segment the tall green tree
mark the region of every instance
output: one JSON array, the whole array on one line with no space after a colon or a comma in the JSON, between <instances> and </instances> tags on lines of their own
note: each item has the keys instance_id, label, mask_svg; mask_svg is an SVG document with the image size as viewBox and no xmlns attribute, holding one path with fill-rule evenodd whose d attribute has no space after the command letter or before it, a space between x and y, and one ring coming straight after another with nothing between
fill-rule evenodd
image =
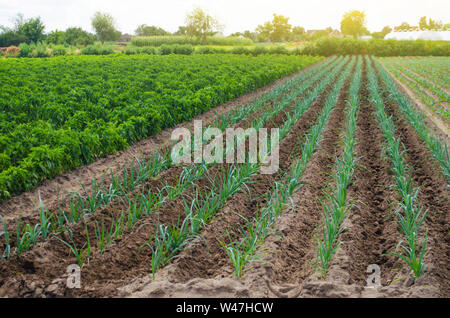
<instances>
[{"instance_id":1,"label":"tall green tree","mask_svg":"<svg viewBox=\"0 0 450 318\"><path fill-rule=\"evenodd\" d=\"M94 29L99 40L103 43L106 41L116 41L120 37L121 33L116 28L116 24L114 19L111 15L106 13L96 12L93 17L91 22Z\"/></svg>"},{"instance_id":2,"label":"tall green tree","mask_svg":"<svg viewBox=\"0 0 450 318\"><path fill-rule=\"evenodd\" d=\"M412 29L410 24L406 22L402 22L400 25L400 26L397 27L397 30L404 31L410 31Z\"/></svg>"},{"instance_id":3,"label":"tall green tree","mask_svg":"<svg viewBox=\"0 0 450 318\"><path fill-rule=\"evenodd\" d=\"M45 38L44 32L45 26L39 17L36 18L32 18L25 21L21 23L22 24L18 26L18 33L23 35L27 37L29 42L36 42L44 40Z\"/></svg>"},{"instance_id":4,"label":"tall green tree","mask_svg":"<svg viewBox=\"0 0 450 318\"><path fill-rule=\"evenodd\" d=\"M289 39L292 26L288 23L290 17L286 17L275 13L274 12L272 21L265 22L263 25L259 25L256 30L259 34L260 38L268 39L273 42L279 42L286 41Z\"/></svg>"},{"instance_id":5,"label":"tall green tree","mask_svg":"<svg viewBox=\"0 0 450 318\"><path fill-rule=\"evenodd\" d=\"M201 38L202 44L206 44L207 36L214 35L218 31L220 27L219 23L216 19L200 8L196 8L191 12L187 14L186 19L186 34L189 36Z\"/></svg>"},{"instance_id":6,"label":"tall green tree","mask_svg":"<svg viewBox=\"0 0 450 318\"><path fill-rule=\"evenodd\" d=\"M428 28L428 24L426 18L426 16L424 16L420 18L419 23L419 29L422 30L427 30Z\"/></svg>"},{"instance_id":7,"label":"tall green tree","mask_svg":"<svg viewBox=\"0 0 450 318\"><path fill-rule=\"evenodd\" d=\"M356 38L366 33L366 26L365 28L366 20L366 16L364 11L352 10L353 11L346 12L343 17L341 21L341 32L345 35L350 35Z\"/></svg>"},{"instance_id":8,"label":"tall green tree","mask_svg":"<svg viewBox=\"0 0 450 318\"><path fill-rule=\"evenodd\" d=\"M305 35L306 32L304 28L299 26L296 26L292 28L291 35L291 39L294 41L298 41L302 40Z\"/></svg>"}]
</instances>

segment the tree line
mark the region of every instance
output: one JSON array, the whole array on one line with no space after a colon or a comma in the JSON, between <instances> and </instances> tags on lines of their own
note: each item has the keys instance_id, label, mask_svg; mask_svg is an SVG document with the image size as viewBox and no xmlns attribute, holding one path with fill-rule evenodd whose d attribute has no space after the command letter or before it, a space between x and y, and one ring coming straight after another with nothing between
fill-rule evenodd
<instances>
[{"instance_id":1,"label":"tree line","mask_svg":"<svg viewBox=\"0 0 450 318\"><path fill-rule=\"evenodd\" d=\"M45 34L45 26L40 17L25 19L22 14L17 15L11 28L0 26L0 47L16 46L22 43L36 43L43 41L54 44L87 45L92 44L97 40L102 42L119 40L122 34L118 29L114 17L107 13L96 12L91 19L91 24L95 34L86 31L78 27L71 27L63 31L56 30ZM288 17L274 13L273 19L260 25L253 31L236 32L231 35L250 39L255 42L278 42L312 40L327 36L333 35L341 37L346 36L357 38L364 35L371 35L375 38L382 39L393 30L389 26L385 26L381 31L371 33L366 26L367 19L364 11L352 10L343 15L340 25L340 30L335 30L330 27L320 30L314 30L307 32L304 27L290 25ZM135 31L135 36L153 36L182 35L199 38L204 45L208 36L212 36L222 31L223 27L218 20L199 7L186 14L185 25L179 27L176 32L171 33L158 26L150 26L145 24L139 25ZM419 30L448 30L450 25L423 16L419 21ZM406 31L416 29L404 22L393 29Z\"/></svg>"}]
</instances>

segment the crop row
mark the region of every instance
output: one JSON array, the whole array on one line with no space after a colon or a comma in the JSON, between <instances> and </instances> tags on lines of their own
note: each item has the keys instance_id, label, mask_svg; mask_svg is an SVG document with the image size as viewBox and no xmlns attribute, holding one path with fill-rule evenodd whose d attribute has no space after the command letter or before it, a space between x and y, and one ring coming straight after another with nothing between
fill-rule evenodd
<instances>
[{"instance_id":1,"label":"crop row","mask_svg":"<svg viewBox=\"0 0 450 318\"><path fill-rule=\"evenodd\" d=\"M419 190L414 188L412 173L406 166L405 157L406 152L403 144L395 135L395 125L391 117L388 117L385 111L376 74L370 63L368 58L366 57L368 73L370 98L375 107L379 123L385 139L385 150L391 162L391 166L394 173L395 186L399 196L399 206L395 212L406 243L401 243L402 253L393 253L397 256L404 260L414 273L415 277L420 277L425 270L423 260L426 250L427 238L425 237L422 247L419 242L420 234L419 230L427 215L420 206L418 200Z\"/></svg>"},{"instance_id":2,"label":"crop row","mask_svg":"<svg viewBox=\"0 0 450 318\"><path fill-rule=\"evenodd\" d=\"M313 57L292 57L270 56L252 57L215 55L211 56L160 56L64 57L47 60L9 60L1 65L0 108L0 198L4 199L14 194L31 189L44 179L52 177L62 172L93 161L97 158L125 148L136 141L186 120L215 106L291 73L319 60Z\"/></svg>"},{"instance_id":3,"label":"crop row","mask_svg":"<svg viewBox=\"0 0 450 318\"><path fill-rule=\"evenodd\" d=\"M317 252L320 263L323 277L325 277L331 261L336 251L340 244L338 238L343 230L341 225L352 205L347 200L347 188L352 180L357 160L354 156L355 137L357 117L359 106L359 92L361 84L362 62L362 58L360 58L355 68L352 80L349 89L349 107L346 118L346 132L343 138L344 148L341 156L336 158L335 165L336 171L333 175L334 186L331 193L326 194L325 199L322 203L323 209L322 231L317 241Z\"/></svg>"}]
</instances>

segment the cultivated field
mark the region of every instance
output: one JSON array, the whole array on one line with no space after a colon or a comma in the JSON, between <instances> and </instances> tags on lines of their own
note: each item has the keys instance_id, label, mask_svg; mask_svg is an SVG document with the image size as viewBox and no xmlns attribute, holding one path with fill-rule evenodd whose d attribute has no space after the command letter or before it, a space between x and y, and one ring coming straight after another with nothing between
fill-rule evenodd
<instances>
[{"instance_id":1,"label":"cultivated field","mask_svg":"<svg viewBox=\"0 0 450 318\"><path fill-rule=\"evenodd\" d=\"M448 126L450 122L450 83L449 81L450 67L447 57L390 57L380 59L387 68L396 78L409 87L413 92L418 100L428 107L434 114Z\"/></svg>"},{"instance_id":2,"label":"cultivated field","mask_svg":"<svg viewBox=\"0 0 450 318\"><path fill-rule=\"evenodd\" d=\"M416 63L418 59L379 61L370 56L334 56L323 60L319 58L269 55L259 57L214 55L189 57L97 57L92 60L81 57L54 58L49 62L19 60L1 64L1 108L10 111L2 114L2 148L0 185L6 200L1 205L3 231L0 242L0 296L41 297L69 296L82 297L385 297L449 297L449 190L450 168L447 136L421 113L415 102L408 98L383 66ZM274 174L260 174L258 163L171 165L170 127L177 125L193 129L192 118L203 119L204 127L232 128L280 128L279 145L269 150L279 152L280 170ZM47 158L39 157L35 147L45 147L50 141L61 151L61 166L46 165ZM28 184L29 175L18 184L7 172L30 162L36 162L36 178ZM101 159L75 171L43 182L47 178L125 148L152 133L157 134L137 143L124 152ZM81 267L81 288L67 288L68 268L73 263ZM86 155L68 152L73 137L81 145L91 146ZM380 287L367 288L369 278L379 270ZM113 60L118 59L119 70L100 72ZM431 82L446 75L436 72L420 78ZM449 58L429 60L448 68ZM43 69L48 77L38 80L32 76ZM94 132L96 118L102 118L103 126ZM142 81L149 68L155 79ZM130 87L121 94L114 94L117 87ZM67 83L72 77L77 84L77 90ZM7 195L19 192L35 189L6 199ZM289 74L293 74L267 86L262 86ZM205 136L199 142L206 145L210 142ZM34 145L48 135L45 144ZM97 144L88 142L92 136L98 139ZM53 133L45 134L44 123ZM55 107L63 100L67 107ZM6 80L13 82L5 91ZM257 91L232 99L260 87ZM186 91L193 93L185 101ZM26 161L31 153L35 161ZM102 103L104 97L114 102ZM35 138L25 138L30 131Z\"/></svg>"}]
</instances>

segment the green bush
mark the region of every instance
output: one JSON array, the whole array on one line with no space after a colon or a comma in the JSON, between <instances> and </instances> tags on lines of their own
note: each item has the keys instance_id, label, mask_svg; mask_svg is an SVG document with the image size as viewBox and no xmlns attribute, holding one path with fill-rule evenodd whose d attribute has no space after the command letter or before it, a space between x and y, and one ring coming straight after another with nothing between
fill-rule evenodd
<instances>
[{"instance_id":1,"label":"green bush","mask_svg":"<svg viewBox=\"0 0 450 318\"><path fill-rule=\"evenodd\" d=\"M236 54L241 54L250 55L251 53L251 51L247 48L239 46L240 47L234 47L231 51L231 53Z\"/></svg>"},{"instance_id":2,"label":"green bush","mask_svg":"<svg viewBox=\"0 0 450 318\"><path fill-rule=\"evenodd\" d=\"M129 47L128 47L122 52L127 55L131 55L138 54L139 52L137 48Z\"/></svg>"},{"instance_id":3,"label":"green bush","mask_svg":"<svg viewBox=\"0 0 450 318\"><path fill-rule=\"evenodd\" d=\"M158 51L160 55L168 55L172 53L173 53L173 47L172 45L164 44L159 47Z\"/></svg>"},{"instance_id":4,"label":"green bush","mask_svg":"<svg viewBox=\"0 0 450 318\"><path fill-rule=\"evenodd\" d=\"M52 55L55 56L62 56L67 54L67 50L65 46L63 45L57 45L53 47Z\"/></svg>"},{"instance_id":5,"label":"green bush","mask_svg":"<svg viewBox=\"0 0 450 318\"><path fill-rule=\"evenodd\" d=\"M107 55L115 53L111 47L94 45L89 45L87 46L81 50L81 54L86 55Z\"/></svg>"},{"instance_id":6,"label":"green bush","mask_svg":"<svg viewBox=\"0 0 450 318\"><path fill-rule=\"evenodd\" d=\"M34 56L32 54L33 49L32 45L27 44L25 43L21 43L19 46L20 51L18 56L21 57L30 57Z\"/></svg>"},{"instance_id":7,"label":"green bush","mask_svg":"<svg viewBox=\"0 0 450 318\"><path fill-rule=\"evenodd\" d=\"M193 53L194 49L192 45L186 44L184 45L174 45L173 48L173 53L177 54L190 55Z\"/></svg>"},{"instance_id":8,"label":"green bush","mask_svg":"<svg viewBox=\"0 0 450 318\"><path fill-rule=\"evenodd\" d=\"M269 52L265 47L261 46L256 46L251 52L251 53L253 56L257 56L263 54L268 54Z\"/></svg>"},{"instance_id":9,"label":"green bush","mask_svg":"<svg viewBox=\"0 0 450 318\"><path fill-rule=\"evenodd\" d=\"M153 47L143 47L138 49L138 53L145 54L156 54L156 49Z\"/></svg>"},{"instance_id":10,"label":"green bush","mask_svg":"<svg viewBox=\"0 0 450 318\"><path fill-rule=\"evenodd\" d=\"M269 51L270 54L286 54L286 55L290 54L290 52L286 47L278 45L270 48Z\"/></svg>"}]
</instances>

